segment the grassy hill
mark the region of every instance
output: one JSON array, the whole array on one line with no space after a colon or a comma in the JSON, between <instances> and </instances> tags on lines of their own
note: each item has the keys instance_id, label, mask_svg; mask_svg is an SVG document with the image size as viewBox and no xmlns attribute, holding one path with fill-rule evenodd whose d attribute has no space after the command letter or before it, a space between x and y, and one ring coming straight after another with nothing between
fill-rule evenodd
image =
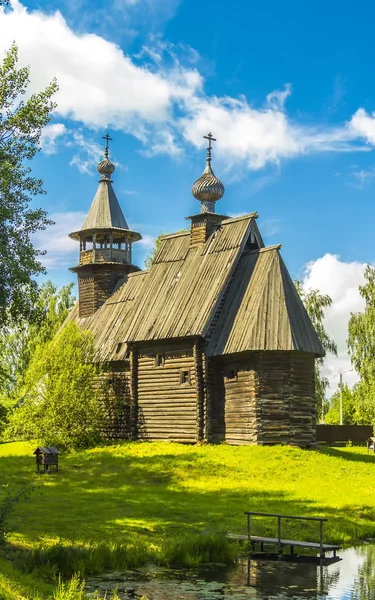
<instances>
[{"instance_id":1,"label":"grassy hill","mask_svg":"<svg viewBox=\"0 0 375 600\"><path fill-rule=\"evenodd\" d=\"M325 448L319 451L309 451L288 447L185 446L173 443L153 443L131 442L60 455L60 470L57 475L37 476L35 470L34 446L27 443L0 444L0 483L12 490L32 481L38 486L29 497L16 505L10 523L12 532L8 541L7 558L11 559L16 568L31 572L36 568L48 581L60 571L65 577L78 570L87 574L114 568L139 566L150 561L172 566L189 566L208 561L230 561L238 549L224 539L224 534L246 532L244 510L327 517L325 536L326 542L350 544L375 536L375 456L367 454L364 448ZM318 539L318 525L297 522L287 524L282 535L305 539ZM257 520L258 531L274 535L276 531L274 519Z\"/></svg>"}]
</instances>

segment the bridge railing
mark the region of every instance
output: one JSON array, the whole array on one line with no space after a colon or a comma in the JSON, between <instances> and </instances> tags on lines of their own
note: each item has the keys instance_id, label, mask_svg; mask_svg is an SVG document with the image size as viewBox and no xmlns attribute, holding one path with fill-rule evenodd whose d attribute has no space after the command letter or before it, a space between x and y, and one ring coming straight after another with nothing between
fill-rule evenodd
<instances>
[{"instance_id":1,"label":"bridge railing","mask_svg":"<svg viewBox=\"0 0 375 600\"><path fill-rule=\"evenodd\" d=\"M250 511L244 511L247 516L247 527L248 539L251 543L251 516L262 517L272 517L277 518L278 536L277 534L278 548L279 552L283 551L282 550L282 546L281 539L282 541L281 530L281 520L284 519L312 521L317 521L320 525L320 538L319 542L321 555L323 554L323 523L327 522L327 518L313 517L307 517L291 515L284 515L276 513L265 513Z\"/></svg>"}]
</instances>

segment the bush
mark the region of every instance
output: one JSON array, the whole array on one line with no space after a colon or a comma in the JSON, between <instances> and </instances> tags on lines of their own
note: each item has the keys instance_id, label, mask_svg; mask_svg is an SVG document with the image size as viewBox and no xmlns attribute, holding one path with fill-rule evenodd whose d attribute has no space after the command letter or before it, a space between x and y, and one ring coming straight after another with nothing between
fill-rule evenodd
<instances>
[{"instance_id":1,"label":"bush","mask_svg":"<svg viewBox=\"0 0 375 600\"><path fill-rule=\"evenodd\" d=\"M100 439L100 433L103 427L103 411L101 410L96 382L97 368L93 363L94 350L92 333L86 331L82 332L75 323L70 323L51 341L38 347L32 359L25 377L25 387L20 405L9 415L9 422L5 432L6 439L34 439L45 445L76 448L94 446Z\"/></svg>"}]
</instances>

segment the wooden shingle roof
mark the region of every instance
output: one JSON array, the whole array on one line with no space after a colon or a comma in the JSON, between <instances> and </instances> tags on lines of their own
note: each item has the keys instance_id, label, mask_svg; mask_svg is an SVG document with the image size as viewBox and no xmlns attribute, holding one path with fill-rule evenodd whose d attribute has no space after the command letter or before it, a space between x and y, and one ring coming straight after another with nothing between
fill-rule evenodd
<instances>
[{"instance_id":1,"label":"wooden shingle roof","mask_svg":"<svg viewBox=\"0 0 375 600\"><path fill-rule=\"evenodd\" d=\"M225 220L203 245L190 247L190 231L164 237L159 250L149 271L129 275L128 281L117 290L91 318L77 319L78 309L73 310L71 317L79 322L80 326L90 329L94 335L98 360L114 360L122 358L125 345L118 353L118 344L126 342L156 340L197 336L205 336L218 304L245 245L254 213L240 218Z\"/></svg>"},{"instance_id":2,"label":"wooden shingle roof","mask_svg":"<svg viewBox=\"0 0 375 600\"><path fill-rule=\"evenodd\" d=\"M279 246L253 251L241 257L207 350L209 356L237 353L250 350L293 350L309 352L319 356L325 355L322 347L293 282L279 253Z\"/></svg>"},{"instance_id":3,"label":"wooden shingle roof","mask_svg":"<svg viewBox=\"0 0 375 600\"><path fill-rule=\"evenodd\" d=\"M85 220L82 226L82 230L103 229L117 228L124 229L129 229L128 225L126 221L110 181L100 181L97 191Z\"/></svg>"},{"instance_id":4,"label":"wooden shingle roof","mask_svg":"<svg viewBox=\"0 0 375 600\"><path fill-rule=\"evenodd\" d=\"M77 306L69 317L76 320L82 328L88 328L94 333L97 361L124 360L128 342L134 342L202 336L208 339L208 355L213 356L253 350L298 350L323 355L320 342L279 253L279 247L264 248L250 252L248 243L256 229L255 222L256 212L246 216L224 220L204 244L190 247L190 231L163 237L158 251L150 270L130 274L127 282L122 285L92 317L79 319Z\"/></svg>"}]
</instances>

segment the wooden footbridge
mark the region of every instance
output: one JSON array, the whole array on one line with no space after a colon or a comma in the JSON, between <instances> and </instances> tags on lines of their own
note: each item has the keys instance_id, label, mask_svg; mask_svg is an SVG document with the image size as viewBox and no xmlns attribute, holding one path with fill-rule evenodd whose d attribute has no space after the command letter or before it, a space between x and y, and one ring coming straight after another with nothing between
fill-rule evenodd
<instances>
[{"instance_id":1,"label":"wooden footbridge","mask_svg":"<svg viewBox=\"0 0 375 600\"><path fill-rule=\"evenodd\" d=\"M247 534L242 535L234 534L227 534L229 539L248 541L250 549L255 552L256 545L260 544L260 552L266 553L265 547L277 547L277 554L282 557L284 548L290 548L290 557L299 556L294 549L299 548L318 551L320 559L324 559L327 552L332 552L335 560L337 551L341 549L341 546L324 543L323 534L323 524L328 520L325 518L296 516L271 513L265 513L245 511L244 515L247 515ZM319 522L320 528L319 542L304 541L287 539L283 537L281 529L282 519L294 520L313 521ZM256 535L252 535L251 522L251 517L272 517L277 518L277 537L265 537Z\"/></svg>"}]
</instances>

